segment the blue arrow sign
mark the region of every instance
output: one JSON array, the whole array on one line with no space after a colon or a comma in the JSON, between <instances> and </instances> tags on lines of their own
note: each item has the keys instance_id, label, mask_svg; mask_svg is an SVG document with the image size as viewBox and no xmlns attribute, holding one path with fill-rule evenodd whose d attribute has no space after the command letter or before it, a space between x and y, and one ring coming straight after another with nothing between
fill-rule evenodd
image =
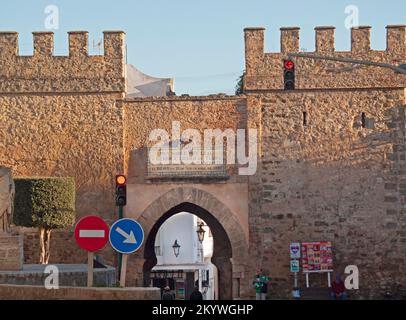
<instances>
[{"instance_id":1,"label":"blue arrow sign","mask_svg":"<svg viewBox=\"0 0 406 320\"><path fill-rule=\"evenodd\" d=\"M110 242L113 248L117 251L124 254L129 254L134 252L138 250L141 246L143 242L144 238L144 232L140 224L134 219L125 218L116 221L111 227L109 236Z\"/></svg>"}]
</instances>

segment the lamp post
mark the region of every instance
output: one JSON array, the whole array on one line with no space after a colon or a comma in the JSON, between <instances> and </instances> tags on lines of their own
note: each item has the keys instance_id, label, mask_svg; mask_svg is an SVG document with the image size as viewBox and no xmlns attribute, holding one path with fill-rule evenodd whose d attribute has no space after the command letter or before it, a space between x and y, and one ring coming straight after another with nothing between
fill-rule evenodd
<instances>
[{"instance_id":1,"label":"lamp post","mask_svg":"<svg viewBox=\"0 0 406 320\"><path fill-rule=\"evenodd\" d=\"M204 237L206 232L203 227L206 225L201 221L198 225L197 234L200 245L200 253L201 263L204 263L204 252L203 245ZM199 286L199 291L202 291L202 271L199 266L198 272L199 274L198 280Z\"/></svg>"},{"instance_id":2,"label":"lamp post","mask_svg":"<svg viewBox=\"0 0 406 320\"><path fill-rule=\"evenodd\" d=\"M199 243L200 241L201 245L204 239L205 233L206 232L203 227L206 226L203 222L200 222L198 226L198 230L195 232L197 232Z\"/></svg>"},{"instance_id":3,"label":"lamp post","mask_svg":"<svg viewBox=\"0 0 406 320\"><path fill-rule=\"evenodd\" d=\"M179 255L180 247L181 247L178 243L176 239L172 247L174 252L175 257L177 258Z\"/></svg>"}]
</instances>

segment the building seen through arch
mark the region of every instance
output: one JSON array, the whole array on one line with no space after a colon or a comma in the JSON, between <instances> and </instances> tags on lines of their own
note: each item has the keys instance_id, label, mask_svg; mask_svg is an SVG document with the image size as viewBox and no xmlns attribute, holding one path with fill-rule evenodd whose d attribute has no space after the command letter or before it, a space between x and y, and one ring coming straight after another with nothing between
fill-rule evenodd
<instances>
[{"instance_id":1,"label":"building seen through arch","mask_svg":"<svg viewBox=\"0 0 406 320\"><path fill-rule=\"evenodd\" d=\"M213 254L213 236L208 226L200 219L196 216L185 212L181 212L167 219L158 230L155 241L155 254L157 258L157 263L153 268L150 274L151 282L151 286L163 288L168 285L176 295L176 299L184 299L188 300L194 287L197 286L202 293L205 300L213 300L217 298L217 269L211 262L211 258ZM197 232L200 223L204 223L203 228L205 232L203 242L199 241ZM176 243L180 247L175 247Z\"/></svg>"}]
</instances>

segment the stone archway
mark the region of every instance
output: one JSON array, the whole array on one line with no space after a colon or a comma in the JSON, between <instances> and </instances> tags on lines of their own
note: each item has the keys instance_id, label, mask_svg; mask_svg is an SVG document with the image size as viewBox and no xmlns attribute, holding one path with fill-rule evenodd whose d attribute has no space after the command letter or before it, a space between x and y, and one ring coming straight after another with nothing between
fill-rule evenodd
<instances>
[{"instance_id":1,"label":"stone archway","mask_svg":"<svg viewBox=\"0 0 406 320\"><path fill-rule=\"evenodd\" d=\"M144 210L138 219L144 228L146 238L140 250L129 261L129 268L128 279L132 279L136 285L146 285L149 281L149 272L156 263L156 258L154 248L155 237L161 225L170 217L177 213L184 211L196 215L204 220L212 230L214 241L214 249L212 262L219 269L219 299L227 299L238 298L246 296L246 289L248 284L244 284L243 280L247 278L245 266L248 262L248 247L244 232L237 219L227 206L210 193L197 188L189 188L179 187L165 193Z\"/></svg>"}]
</instances>

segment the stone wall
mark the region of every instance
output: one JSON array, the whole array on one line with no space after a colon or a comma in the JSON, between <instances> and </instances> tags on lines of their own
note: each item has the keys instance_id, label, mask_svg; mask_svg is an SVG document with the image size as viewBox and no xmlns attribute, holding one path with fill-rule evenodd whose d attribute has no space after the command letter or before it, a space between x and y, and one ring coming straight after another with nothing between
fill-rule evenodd
<instances>
[{"instance_id":1,"label":"stone wall","mask_svg":"<svg viewBox=\"0 0 406 320\"><path fill-rule=\"evenodd\" d=\"M184 97L150 98L127 99L120 102L120 106L124 111L124 143L126 172L128 175L128 183L146 183L147 156L146 149L155 142L149 142L149 136L153 129L164 129L172 136L172 121L179 121L181 133L187 129L195 129L199 131L201 135L201 139L203 142L203 130L208 129L219 129L223 131L227 129L233 130L246 128L247 118L247 110L245 97L211 96L206 97ZM236 166L228 166L228 173L232 179L228 182L245 182L245 180L235 175Z\"/></svg>"},{"instance_id":2,"label":"stone wall","mask_svg":"<svg viewBox=\"0 0 406 320\"><path fill-rule=\"evenodd\" d=\"M3 300L160 300L160 288L98 288L76 287L61 287L57 290L48 290L43 286L6 285L0 285L0 299Z\"/></svg>"},{"instance_id":3,"label":"stone wall","mask_svg":"<svg viewBox=\"0 0 406 320\"><path fill-rule=\"evenodd\" d=\"M0 86L0 103L2 110L0 117L0 164L12 168L14 176L73 176L76 182L78 215L97 213L109 218L113 217L113 186L115 173L123 171L122 144L122 111L116 107L116 101L124 96L125 88L124 33L119 31L108 31L104 33L104 56L88 56L88 32L77 31L69 33L69 56L53 56L53 32L33 32L34 42L33 56L18 56L18 34L14 32L0 33L0 76L2 80Z\"/></svg>"},{"instance_id":4,"label":"stone wall","mask_svg":"<svg viewBox=\"0 0 406 320\"><path fill-rule=\"evenodd\" d=\"M334 247L336 270L343 273L346 265L356 265L360 268L361 295L378 294L379 288L396 284L406 284L406 278L401 266L405 264L406 246L404 208L402 202L404 189L400 189L394 178L397 174L396 169L404 164L404 150L397 144L404 136L398 125L400 116L404 116L405 93L403 89L383 90L284 92L262 95L262 121L261 212L250 212L257 217L257 230L262 244L254 254L273 277L272 293L277 296L288 295L293 281L289 271L288 247L290 242L332 241ZM367 127L363 129L361 121L362 113L366 113ZM327 279L314 276L317 282L323 281L326 286ZM303 112L306 112L307 124L303 123ZM394 155L394 150L402 151L400 155Z\"/></svg>"},{"instance_id":5,"label":"stone wall","mask_svg":"<svg viewBox=\"0 0 406 320\"><path fill-rule=\"evenodd\" d=\"M104 31L104 55L98 56L88 56L88 33L84 31L69 32L69 56L53 56L53 32L33 32L34 48L32 56L20 56L18 52L18 32L0 32L0 76L2 80L0 84L0 93L61 93L72 92L76 93L103 92L125 92L125 86L124 33L120 31Z\"/></svg>"},{"instance_id":6,"label":"stone wall","mask_svg":"<svg viewBox=\"0 0 406 320\"><path fill-rule=\"evenodd\" d=\"M23 263L23 239L22 235L15 235L4 233L0 233L0 270L17 271L22 269Z\"/></svg>"},{"instance_id":7,"label":"stone wall","mask_svg":"<svg viewBox=\"0 0 406 320\"><path fill-rule=\"evenodd\" d=\"M298 52L300 47L298 28L282 28L281 53L264 53L264 28L245 29L246 59L245 95L233 97L223 96L126 99L123 62L124 35L119 32L105 33L105 56L87 56L87 34L82 32L70 33L70 57L52 57L52 33L35 34L34 56L18 57L16 33L0 33L0 75L4 81L0 85L0 164L11 167L15 176L73 176L76 182L78 216L100 214L110 222L115 219L114 192L114 175L124 171L129 177L128 183L141 189L147 183L154 197L160 197L170 184L174 190L188 184L204 184L207 192L216 196L217 187L210 190L210 184L247 184L248 213L242 221L249 223L242 228L248 235L250 257L241 269L250 270L239 279L243 292L248 292L257 266L261 265L272 277L272 297L288 297L293 282L289 270L288 246L291 241L308 241L329 240L333 242L337 268L340 272L348 264L358 265L361 273L361 296L377 298L381 287L406 284L401 267L405 264L406 222L404 215L406 202L405 137L405 77L381 68L356 66L340 63L300 60L296 61L296 91L283 92L283 60L289 52ZM219 181L150 181L146 175L146 151L150 131L159 128L171 131L172 121L179 121L182 129L233 129L256 128L259 133L259 163L257 175L249 177L237 176L235 166L228 167L229 178ZM352 52L335 52L333 27L316 28L316 53L385 62L395 64L406 63L406 26L388 26L388 45L385 51L370 50L370 29L366 27L352 30ZM71 262L82 263L87 257L74 243L72 231L54 232L51 243L51 263ZM38 239L32 230L25 234L25 262L36 262ZM116 256L108 246L102 253L108 263L114 262ZM316 283L323 281L320 277L314 277ZM162 185L154 191L153 184ZM131 212L132 217L142 214ZM128 197L141 197L139 193Z\"/></svg>"},{"instance_id":8,"label":"stone wall","mask_svg":"<svg viewBox=\"0 0 406 320\"><path fill-rule=\"evenodd\" d=\"M23 269L19 271L0 271L0 284L19 285L44 286L47 279L55 270L45 272L47 265L37 265L39 264L29 265L25 264ZM53 267L58 268L58 282L59 286L86 287L87 285L87 263L83 264L74 264L70 263L68 264L53 264ZM115 287L117 283L117 278L116 269L113 267L108 267L104 268L94 268L93 273L93 281L94 287Z\"/></svg>"},{"instance_id":9,"label":"stone wall","mask_svg":"<svg viewBox=\"0 0 406 320\"><path fill-rule=\"evenodd\" d=\"M406 88L406 78L400 74L396 74L391 70L378 67L363 66L346 63L295 58L296 89L328 89L351 88L382 88L387 87ZM300 35L299 28L281 28L281 53L264 53L264 28L245 28L245 45L246 75L244 81L245 92L274 90L283 89L283 60L287 58L288 53L296 53L300 51ZM371 50L371 27L353 28L351 34L351 51L347 52L335 51L334 27L317 27L315 40L316 54L321 55L356 59L387 63L395 65L406 63L406 26L387 26L387 49L383 51Z\"/></svg>"},{"instance_id":10,"label":"stone wall","mask_svg":"<svg viewBox=\"0 0 406 320\"><path fill-rule=\"evenodd\" d=\"M116 174L123 172L123 112L115 102L125 96L125 84L124 33L120 31L104 31L104 54L99 56L88 56L88 32L76 31L69 33L69 56L53 56L53 34L48 32L33 33L34 41L33 56L19 56L18 51L18 34L14 32L0 33L0 76L2 80L0 84L0 164L12 168L14 176L70 176L75 178L77 193L76 202L77 218L91 214L102 215L109 223L115 218L114 179ZM86 259L86 253L78 248L75 242L72 231L54 231L51 240L51 263L83 263ZM39 241L36 231L27 229L24 235L24 263L38 263ZM102 254L107 263L113 264L116 258L111 249L106 248Z\"/></svg>"},{"instance_id":11,"label":"stone wall","mask_svg":"<svg viewBox=\"0 0 406 320\"><path fill-rule=\"evenodd\" d=\"M74 177L76 183L77 199L77 211L79 217L87 214L99 214L111 219L114 213L114 182L115 174L123 171L122 111L116 107L115 100L122 96L118 94L42 94L6 95L0 93L0 104L3 108L0 117L1 128L0 133L0 163L13 169L13 176L67 176Z\"/></svg>"},{"instance_id":12,"label":"stone wall","mask_svg":"<svg viewBox=\"0 0 406 320\"><path fill-rule=\"evenodd\" d=\"M53 230L51 236L50 255L50 259L49 263L54 264L62 264L73 263L80 264L87 263L87 252L78 246L75 240L73 230ZM35 264L39 263L40 245L38 232L36 228L23 228L19 230L24 236L24 264ZM105 248L95 253L95 254L100 256L106 264L114 266L117 260L117 254L108 243Z\"/></svg>"}]
</instances>

